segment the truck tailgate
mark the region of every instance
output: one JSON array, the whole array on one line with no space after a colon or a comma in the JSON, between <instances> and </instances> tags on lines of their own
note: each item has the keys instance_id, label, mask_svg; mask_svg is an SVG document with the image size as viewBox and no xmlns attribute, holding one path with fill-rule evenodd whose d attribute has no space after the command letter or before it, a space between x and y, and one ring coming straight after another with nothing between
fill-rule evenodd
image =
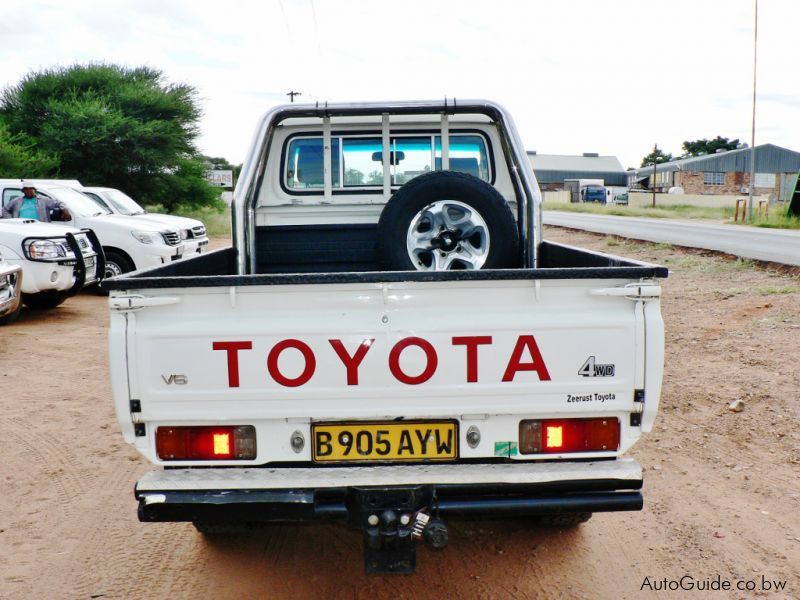
<instances>
[{"instance_id":1,"label":"truck tailgate","mask_svg":"<svg viewBox=\"0 0 800 600\"><path fill-rule=\"evenodd\" d=\"M498 443L515 441L520 418L615 416L621 420L620 454L651 426L659 397L663 356L663 330L656 284L633 284L628 280L564 280L523 280L328 284L131 290L112 296L112 356L127 356L127 394L116 393L117 409L126 437L156 462L151 435L134 436L134 423L179 425L209 422L257 426L260 457L309 460L308 454L292 452L287 441L293 430L307 431L311 421L422 419L456 419L462 439L470 422L478 422L488 443L472 449L461 443L460 457L497 456ZM629 420L630 413L643 413L640 419Z\"/></svg>"}]
</instances>

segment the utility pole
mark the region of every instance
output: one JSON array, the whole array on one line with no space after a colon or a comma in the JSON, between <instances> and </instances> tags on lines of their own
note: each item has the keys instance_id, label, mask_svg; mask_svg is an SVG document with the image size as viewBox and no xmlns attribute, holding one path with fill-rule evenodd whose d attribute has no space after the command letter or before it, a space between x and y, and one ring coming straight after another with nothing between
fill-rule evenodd
<instances>
[{"instance_id":1,"label":"utility pole","mask_svg":"<svg viewBox=\"0 0 800 600\"><path fill-rule=\"evenodd\" d=\"M657 145L655 143L653 153L653 164L652 187L652 207L655 208L656 206L656 174L657 154L658 150Z\"/></svg>"},{"instance_id":2,"label":"utility pole","mask_svg":"<svg viewBox=\"0 0 800 600\"><path fill-rule=\"evenodd\" d=\"M291 91L286 94L286 95L290 97L290 102L293 103L294 101L294 97L302 94L301 92Z\"/></svg>"},{"instance_id":3,"label":"utility pole","mask_svg":"<svg viewBox=\"0 0 800 600\"><path fill-rule=\"evenodd\" d=\"M749 213L749 220L753 221L754 215L753 198L755 179L755 126L756 104L756 82L757 50L758 16L758 0L755 1L754 38L753 82L752 120L751 129L750 166L750 182L748 187L749 193L748 209Z\"/></svg>"}]
</instances>

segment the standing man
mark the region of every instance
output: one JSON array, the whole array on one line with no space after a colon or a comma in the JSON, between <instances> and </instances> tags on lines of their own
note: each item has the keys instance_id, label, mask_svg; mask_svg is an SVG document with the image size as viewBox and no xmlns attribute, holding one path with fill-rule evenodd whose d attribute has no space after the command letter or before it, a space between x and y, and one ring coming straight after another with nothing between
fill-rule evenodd
<instances>
[{"instance_id":1,"label":"standing man","mask_svg":"<svg viewBox=\"0 0 800 600\"><path fill-rule=\"evenodd\" d=\"M36 219L43 222L51 222L51 211L57 209L61 209L62 220L71 220L70 212L64 203L45 197L38 196L34 184L23 180L21 183L23 195L13 199L2 209L2 218L19 218Z\"/></svg>"}]
</instances>

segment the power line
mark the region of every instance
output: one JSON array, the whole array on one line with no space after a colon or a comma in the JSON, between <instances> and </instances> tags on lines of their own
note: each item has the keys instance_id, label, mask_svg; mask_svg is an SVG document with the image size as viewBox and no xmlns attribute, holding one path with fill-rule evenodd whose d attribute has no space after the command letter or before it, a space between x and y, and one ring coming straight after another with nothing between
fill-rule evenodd
<instances>
[{"instance_id":1,"label":"power line","mask_svg":"<svg viewBox=\"0 0 800 600\"><path fill-rule=\"evenodd\" d=\"M309 0L312 13L312 17L314 29L317 54L317 68L321 82L324 76L326 83L327 81L327 70L323 68L323 55L321 45L321 39L315 7L314 0ZM327 85L325 85L325 89L322 90L324 94L328 94Z\"/></svg>"},{"instance_id":2,"label":"power line","mask_svg":"<svg viewBox=\"0 0 800 600\"><path fill-rule=\"evenodd\" d=\"M282 16L283 21L287 34L288 39L290 42L292 38L290 29L288 23L288 21L285 10L282 0L278 0Z\"/></svg>"},{"instance_id":3,"label":"power line","mask_svg":"<svg viewBox=\"0 0 800 600\"><path fill-rule=\"evenodd\" d=\"M752 114L751 136L750 165L750 182L748 192L749 199L748 206L750 220L752 221L754 216L753 211L753 198L755 182L755 128L756 106L756 85L757 63L758 5L758 0L755 0L754 31L753 79L753 91Z\"/></svg>"}]
</instances>

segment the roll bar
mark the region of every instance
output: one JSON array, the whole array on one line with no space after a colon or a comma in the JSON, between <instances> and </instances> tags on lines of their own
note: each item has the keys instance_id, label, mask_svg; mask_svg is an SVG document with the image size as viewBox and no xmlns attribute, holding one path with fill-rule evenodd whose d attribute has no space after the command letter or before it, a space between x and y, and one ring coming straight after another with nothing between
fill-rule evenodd
<instances>
[{"instance_id":1,"label":"roll bar","mask_svg":"<svg viewBox=\"0 0 800 600\"><path fill-rule=\"evenodd\" d=\"M415 101L393 102L293 104L278 106L269 111L261 118L236 187L232 204L233 240L237 253L237 272L241 275L256 273L255 240L255 207L258 191L264 176L265 164L270 152L276 127L284 120L292 118L314 117L324 119L347 116L424 115L484 114L497 124L504 153L518 199L518 225L521 244L522 264L527 268L535 268L537 261L537 246L542 237L541 208L541 195L516 126L507 111L499 104L487 100L445 101ZM442 128L446 127L446 119L442 119Z\"/></svg>"}]
</instances>

